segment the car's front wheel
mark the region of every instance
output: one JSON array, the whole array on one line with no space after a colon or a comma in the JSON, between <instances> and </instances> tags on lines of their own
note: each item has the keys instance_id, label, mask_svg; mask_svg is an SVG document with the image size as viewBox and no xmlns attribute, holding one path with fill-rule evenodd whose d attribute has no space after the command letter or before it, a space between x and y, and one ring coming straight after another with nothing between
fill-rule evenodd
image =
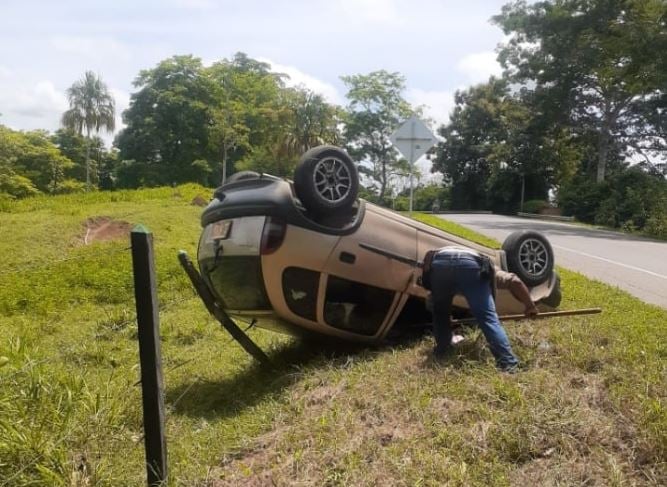
<instances>
[{"instance_id":1,"label":"car's front wheel","mask_svg":"<svg viewBox=\"0 0 667 487\"><path fill-rule=\"evenodd\" d=\"M294 186L297 195L307 210L317 214L330 214L336 211L350 208L356 200L359 187L359 179L356 166L348 154L339 147L324 145L309 150L302 157L295 171Z\"/></svg>"},{"instance_id":2,"label":"car's front wheel","mask_svg":"<svg viewBox=\"0 0 667 487\"><path fill-rule=\"evenodd\" d=\"M508 269L519 277L527 286L535 286L547 281L553 271L554 265L554 257L552 248L546 237L538 232L532 231L518 231L511 234L507 237L502 246L507 258Z\"/></svg>"}]
</instances>

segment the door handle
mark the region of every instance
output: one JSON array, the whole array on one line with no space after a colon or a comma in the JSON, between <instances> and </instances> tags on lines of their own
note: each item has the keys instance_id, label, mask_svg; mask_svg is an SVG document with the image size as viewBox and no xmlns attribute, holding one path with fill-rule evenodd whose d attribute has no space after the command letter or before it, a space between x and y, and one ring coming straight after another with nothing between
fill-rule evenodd
<instances>
[{"instance_id":1,"label":"door handle","mask_svg":"<svg viewBox=\"0 0 667 487\"><path fill-rule=\"evenodd\" d=\"M356 256L354 254L347 252L344 251L340 253L339 258L340 261L349 264L354 264L356 260Z\"/></svg>"}]
</instances>

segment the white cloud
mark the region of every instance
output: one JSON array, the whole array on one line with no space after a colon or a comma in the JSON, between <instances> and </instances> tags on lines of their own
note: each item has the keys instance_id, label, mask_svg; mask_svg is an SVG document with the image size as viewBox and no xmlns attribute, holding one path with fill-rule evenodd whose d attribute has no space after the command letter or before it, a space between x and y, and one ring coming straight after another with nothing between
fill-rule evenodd
<instances>
[{"instance_id":1,"label":"white cloud","mask_svg":"<svg viewBox=\"0 0 667 487\"><path fill-rule=\"evenodd\" d=\"M73 54L77 56L83 56L97 60L98 59L116 59L127 60L131 58L131 53L127 46L111 37L95 37L73 36L57 36L50 39L50 45L57 51L67 54Z\"/></svg>"},{"instance_id":2,"label":"white cloud","mask_svg":"<svg viewBox=\"0 0 667 487\"><path fill-rule=\"evenodd\" d=\"M209 9L215 6L215 2L212 0L171 0L169 3L174 6L189 9Z\"/></svg>"},{"instance_id":3,"label":"white cloud","mask_svg":"<svg viewBox=\"0 0 667 487\"><path fill-rule=\"evenodd\" d=\"M64 93L57 90L51 81L45 80L30 86L23 86L19 83L9 83L0 85L0 104L3 108L3 115L7 117L16 116L21 118L36 119L44 124L43 128L52 128L54 115L59 118L60 114L69 107Z\"/></svg>"},{"instance_id":4,"label":"white cloud","mask_svg":"<svg viewBox=\"0 0 667 487\"><path fill-rule=\"evenodd\" d=\"M497 76L502 73L502 69L496 58L496 54L491 51L485 51L467 55L457 63L457 69L461 72L466 75L471 83L478 83L487 81L491 75Z\"/></svg>"},{"instance_id":5,"label":"white cloud","mask_svg":"<svg viewBox=\"0 0 667 487\"><path fill-rule=\"evenodd\" d=\"M400 22L401 18L397 10L394 0L338 0L337 5L346 16L348 21L352 21L356 23L395 24Z\"/></svg>"},{"instance_id":6,"label":"white cloud","mask_svg":"<svg viewBox=\"0 0 667 487\"><path fill-rule=\"evenodd\" d=\"M334 86L319 79L307 74L295 67L277 63L265 58L258 58L259 60L270 64L273 72L286 74L290 77L285 83L289 86L297 86L302 85L314 92L320 94L330 103L339 104L343 104L343 98Z\"/></svg>"},{"instance_id":7,"label":"white cloud","mask_svg":"<svg viewBox=\"0 0 667 487\"><path fill-rule=\"evenodd\" d=\"M130 95L126 92L122 90L114 88L110 88L111 93L115 101L115 134L99 134L108 142L112 142L114 135L116 134L125 127L125 125L122 120L122 113L129 107L130 101Z\"/></svg>"},{"instance_id":8,"label":"white cloud","mask_svg":"<svg viewBox=\"0 0 667 487\"><path fill-rule=\"evenodd\" d=\"M406 99L414 106L425 105L425 116L432 119L434 123L434 129L449 122L449 115L454 106L454 97L452 92L448 91L430 91L418 89L408 89L406 93Z\"/></svg>"}]
</instances>

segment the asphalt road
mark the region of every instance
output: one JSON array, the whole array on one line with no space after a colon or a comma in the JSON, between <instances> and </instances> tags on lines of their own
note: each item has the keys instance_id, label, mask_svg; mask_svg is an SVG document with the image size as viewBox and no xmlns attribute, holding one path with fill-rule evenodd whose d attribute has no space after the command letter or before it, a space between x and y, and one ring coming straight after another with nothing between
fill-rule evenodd
<instances>
[{"instance_id":1,"label":"asphalt road","mask_svg":"<svg viewBox=\"0 0 667 487\"><path fill-rule=\"evenodd\" d=\"M487 214L445 214L440 217L453 221L502 242L508 234L518 230L534 230L544 233L550 239L555 255L556 264L618 287L647 302L667 308L667 243L645 239L625 234L565 223Z\"/></svg>"}]
</instances>

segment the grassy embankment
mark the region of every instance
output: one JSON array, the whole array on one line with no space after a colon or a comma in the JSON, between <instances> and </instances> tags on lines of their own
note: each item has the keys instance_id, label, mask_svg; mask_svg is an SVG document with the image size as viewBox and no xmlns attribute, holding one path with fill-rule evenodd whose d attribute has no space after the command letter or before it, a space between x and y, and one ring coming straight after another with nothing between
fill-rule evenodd
<instances>
[{"instance_id":1,"label":"grassy embankment","mask_svg":"<svg viewBox=\"0 0 667 487\"><path fill-rule=\"evenodd\" d=\"M30 199L0 210L0 251L6 260L0 278L0 485L143 485L144 471L140 397L130 264L126 241L81 245L85 219L102 215L145 225L155 232L167 401L167 431L171 478L174 485L298 484L303 485L426 485L667 484L667 414L665 410L667 339L667 311L644 304L626 293L563 270L564 308L604 306L605 314L506 326L526 370L514 376L497 373L479 333L471 330L456 359L438 364L429 359L430 337L392 348L369 350L323 350L258 330L250 333L279 363L279 371L265 374L209 318L178 267L175 256L180 247L195 254L200 209L189 203L203 188L190 187ZM475 240L479 236L425 214L417 218Z\"/></svg>"}]
</instances>

